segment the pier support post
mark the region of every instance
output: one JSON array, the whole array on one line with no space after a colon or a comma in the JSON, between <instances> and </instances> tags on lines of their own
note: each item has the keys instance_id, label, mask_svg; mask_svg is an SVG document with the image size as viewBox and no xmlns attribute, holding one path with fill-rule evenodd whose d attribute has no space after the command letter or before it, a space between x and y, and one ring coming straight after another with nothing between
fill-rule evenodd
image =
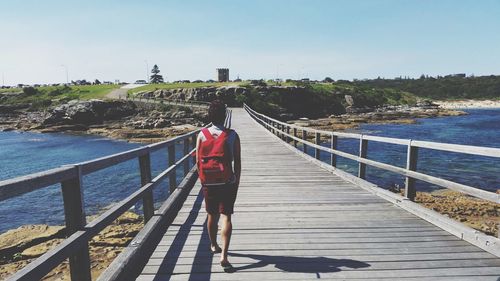
<instances>
[{"instance_id":1,"label":"pier support post","mask_svg":"<svg viewBox=\"0 0 500 281\"><path fill-rule=\"evenodd\" d=\"M86 224L86 219L84 210L82 182L81 166L75 165L76 175L74 178L61 182L63 200L64 204L65 221L67 234L68 237L77 231L83 231ZM76 251L69 258L70 274L71 280L82 281L91 281L89 249L87 242Z\"/></svg>"},{"instance_id":2,"label":"pier support post","mask_svg":"<svg viewBox=\"0 0 500 281\"><path fill-rule=\"evenodd\" d=\"M407 169L412 171L416 171L417 167L418 151L418 147L412 146L411 143L412 141L410 140L408 145L407 154L407 163L406 167ZM416 196L415 179L410 177L406 177L405 186L405 197L412 201L414 201Z\"/></svg>"},{"instance_id":3,"label":"pier support post","mask_svg":"<svg viewBox=\"0 0 500 281\"><path fill-rule=\"evenodd\" d=\"M337 135L336 137L333 133L331 136L331 140L330 147L331 149L336 150L337 148ZM330 158L331 166L336 167L337 161L337 155L333 153L331 153Z\"/></svg>"},{"instance_id":4,"label":"pier support post","mask_svg":"<svg viewBox=\"0 0 500 281\"><path fill-rule=\"evenodd\" d=\"M189 138L185 138L183 144L183 151L184 155L190 154L189 153L190 149L189 148L189 142L190 144ZM189 158L184 161L184 176L185 176L189 173L190 167Z\"/></svg>"},{"instance_id":5,"label":"pier support post","mask_svg":"<svg viewBox=\"0 0 500 281\"><path fill-rule=\"evenodd\" d=\"M321 143L320 138L321 140L321 134L319 133L315 133L315 143L316 145L320 145ZM321 150L317 148L315 150L315 158L319 160L320 158L320 156Z\"/></svg>"},{"instance_id":6,"label":"pier support post","mask_svg":"<svg viewBox=\"0 0 500 281\"><path fill-rule=\"evenodd\" d=\"M297 133L297 128L295 127L291 130L293 130L293 136L296 138L297 138L298 134ZM297 140L295 138L293 141L293 145L296 149L297 147L297 142L298 144Z\"/></svg>"},{"instance_id":7,"label":"pier support post","mask_svg":"<svg viewBox=\"0 0 500 281\"><path fill-rule=\"evenodd\" d=\"M173 143L168 146L168 161L169 167L175 164L175 143ZM170 173L169 178L169 188L171 194L175 189L176 187L176 171L177 169L176 168Z\"/></svg>"},{"instance_id":8,"label":"pier support post","mask_svg":"<svg viewBox=\"0 0 500 281\"><path fill-rule=\"evenodd\" d=\"M151 176L150 153L148 153L139 157L139 162L141 181L141 187L151 182ZM154 214L154 205L153 194L152 190L150 190L144 194L143 199L143 203L144 221L146 224Z\"/></svg>"},{"instance_id":9,"label":"pier support post","mask_svg":"<svg viewBox=\"0 0 500 281\"><path fill-rule=\"evenodd\" d=\"M302 139L305 141L301 144L303 144L303 151L306 155L307 153L307 146L305 142L307 141L307 131L303 129L302 132Z\"/></svg>"},{"instance_id":10,"label":"pier support post","mask_svg":"<svg viewBox=\"0 0 500 281\"><path fill-rule=\"evenodd\" d=\"M192 144L191 150L196 148L197 142L197 135L195 134L191 136L191 146ZM196 153L198 152L195 152L195 154L192 158L193 162L193 166L196 165Z\"/></svg>"},{"instance_id":11,"label":"pier support post","mask_svg":"<svg viewBox=\"0 0 500 281\"><path fill-rule=\"evenodd\" d=\"M360 136L360 140L359 157L362 158L366 158L367 154L368 142L368 140L363 139L363 135ZM366 175L366 164L359 162L358 173L358 177L364 179L365 179Z\"/></svg>"}]
</instances>

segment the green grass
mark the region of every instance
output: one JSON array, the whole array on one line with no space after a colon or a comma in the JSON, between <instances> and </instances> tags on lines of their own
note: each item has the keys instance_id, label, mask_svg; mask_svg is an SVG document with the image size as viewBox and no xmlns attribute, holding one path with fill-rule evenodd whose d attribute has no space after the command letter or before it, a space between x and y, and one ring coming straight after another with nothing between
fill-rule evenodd
<instances>
[{"instance_id":1,"label":"green grass","mask_svg":"<svg viewBox=\"0 0 500 281\"><path fill-rule=\"evenodd\" d=\"M116 89L120 87L120 85L86 85L84 86L71 86L72 92L79 95L80 99L85 99L102 98L114 89Z\"/></svg>"},{"instance_id":2,"label":"green grass","mask_svg":"<svg viewBox=\"0 0 500 281\"><path fill-rule=\"evenodd\" d=\"M86 85L84 86L47 86L34 88L34 91L28 91L25 89L3 89L0 93L11 92L22 92L19 95L0 98L0 104L22 104L31 103L33 109L40 109L48 106L66 102L73 99L87 100L97 98L104 98L104 96L113 90L120 87L119 85Z\"/></svg>"},{"instance_id":3,"label":"green grass","mask_svg":"<svg viewBox=\"0 0 500 281\"><path fill-rule=\"evenodd\" d=\"M11 92L19 92L23 90L20 88L10 88L8 89L0 89L0 93Z\"/></svg>"},{"instance_id":4,"label":"green grass","mask_svg":"<svg viewBox=\"0 0 500 281\"><path fill-rule=\"evenodd\" d=\"M160 89L168 89L191 88L195 88L208 87L213 86L211 87L232 86L243 86L249 84L246 82L216 82L214 83L203 82L199 83L172 83L152 84L144 85L144 86L128 90L128 93L132 94L144 91L152 91Z\"/></svg>"}]
</instances>

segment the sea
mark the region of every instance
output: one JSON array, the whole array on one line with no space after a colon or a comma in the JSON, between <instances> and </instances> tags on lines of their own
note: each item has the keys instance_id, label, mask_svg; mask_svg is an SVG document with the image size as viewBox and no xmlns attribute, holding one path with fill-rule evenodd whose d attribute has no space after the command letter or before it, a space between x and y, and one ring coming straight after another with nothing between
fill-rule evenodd
<instances>
[{"instance_id":1,"label":"sea","mask_svg":"<svg viewBox=\"0 0 500 281\"><path fill-rule=\"evenodd\" d=\"M47 134L9 131L0 133L0 181L69 164L76 163L140 147L142 144L125 142L97 136L55 133ZM500 109L467 109L468 115L461 116L417 119L417 124L365 124L352 132L379 136L491 147L500 147ZM494 192L500 189L500 158L477 156L448 152L441 152L429 149L419 149L417 171ZM60 185L53 185L27 194L0 202L0 234L8 230L27 224L39 224L60 225L64 224L64 216L62 198ZM83 177L83 191L86 215L96 215L115 203L125 198L140 187L139 165L137 158ZM405 168L406 162L406 146L369 142L367 158ZM375 183L384 189L396 186L404 187L404 177L375 168L367 167L367 180ZM153 177L167 167L168 153L165 148L152 154L151 159ZM354 154L358 153L359 141L351 139L339 139L338 149ZM338 157L338 167L352 174L357 174L357 165L354 161ZM168 186L166 182L154 190L156 207L168 197ZM440 188L417 180L416 185L418 191L432 191ZM321 160L328 162L330 157L322 152ZM141 207L139 203L133 208L135 212L141 213ZM178 160L182 151L180 144L176 150ZM178 183L182 180L181 168L177 176Z\"/></svg>"}]
</instances>

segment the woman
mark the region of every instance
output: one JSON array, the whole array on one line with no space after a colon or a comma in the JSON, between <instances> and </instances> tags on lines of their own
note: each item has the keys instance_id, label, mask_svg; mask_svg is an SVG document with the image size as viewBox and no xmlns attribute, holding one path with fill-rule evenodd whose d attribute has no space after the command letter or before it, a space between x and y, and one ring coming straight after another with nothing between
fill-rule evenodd
<instances>
[{"instance_id":1,"label":"woman","mask_svg":"<svg viewBox=\"0 0 500 281\"><path fill-rule=\"evenodd\" d=\"M224 123L226 119L226 106L219 100L215 100L210 105L208 112L208 116L212 125L206 129L202 129L197 139L197 165L205 201L207 216L207 226L211 244L210 249L212 253L221 253L220 264L226 272L232 271L233 267L228 260L228 251L232 230L231 216L234 211L234 205L240 180L241 170L241 163L240 142L238 134L235 131L225 127ZM222 217L222 228L221 232L222 242L222 250L217 243L218 219Z\"/></svg>"}]
</instances>

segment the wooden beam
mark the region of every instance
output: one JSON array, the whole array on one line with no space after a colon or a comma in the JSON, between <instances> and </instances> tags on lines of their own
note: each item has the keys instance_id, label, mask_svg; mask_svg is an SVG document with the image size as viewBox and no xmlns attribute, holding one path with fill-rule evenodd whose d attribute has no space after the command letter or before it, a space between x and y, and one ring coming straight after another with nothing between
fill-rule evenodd
<instances>
[{"instance_id":1,"label":"wooden beam","mask_svg":"<svg viewBox=\"0 0 500 281\"><path fill-rule=\"evenodd\" d=\"M84 207L81 172L81 167L77 165L73 167L76 171L76 175L74 178L61 182L63 200L67 235L68 237L78 231L82 231L85 229L86 221ZM71 280L80 281L91 281L90 266L90 261L88 244L87 240L86 242L69 256L69 260Z\"/></svg>"},{"instance_id":2,"label":"wooden beam","mask_svg":"<svg viewBox=\"0 0 500 281\"><path fill-rule=\"evenodd\" d=\"M307 153L307 147L306 143L307 141L307 132L304 128L302 131L302 138L303 142L302 143L303 147L303 151L306 155Z\"/></svg>"},{"instance_id":3,"label":"wooden beam","mask_svg":"<svg viewBox=\"0 0 500 281\"><path fill-rule=\"evenodd\" d=\"M168 162L169 166L174 165L175 163L175 143L169 145L168 148ZM174 170L169 176L169 188L171 194L175 189L176 187L176 171L174 168Z\"/></svg>"},{"instance_id":4,"label":"wooden beam","mask_svg":"<svg viewBox=\"0 0 500 281\"><path fill-rule=\"evenodd\" d=\"M41 172L34 173L28 175L2 181L0 181L0 201L7 200L7 199L22 195L41 188L60 183L62 181L71 179L77 176L75 170L72 166L65 166L53 169Z\"/></svg>"},{"instance_id":5,"label":"wooden beam","mask_svg":"<svg viewBox=\"0 0 500 281\"><path fill-rule=\"evenodd\" d=\"M331 136L330 147L332 150L336 150L337 148L337 135L336 137L333 133ZM337 157L334 153L330 153L330 162L331 166L336 167L337 161Z\"/></svg>"},{"instance_id":6,"label":"wooden beam","mask_svg":"<svg viewBox=\"0 0 500 281\"><path fill-rule=\"evenodd\" d=\"M321 145L321 135L320 133L316 133L315 136L315 144L317 145ZM321 150L316 148L315 151L315 158L319 160L320 158L320 152Z\"/></svg>"},{"instance_id":7,"label":"wooden beam","mask_svg":"<svg viewBox=\"0 0 500 281\"><path fill-rule=\"evenodd\" d=\"M189 154L190 150L189 145L189 139L185 138L183 142L183 154L185 155ZM190 169L190 164L188 160L184 162L184 171L183 175L186 176Z\"/></svg>"},{"instance_id":8,"label":"wooden beam","mask_svg":"<svg viewBox=\"0 0 500 281\"><path fill-rule=\"evenodd\" d=\"M418 147L412 146L412 141L410 140L408 144L407 153L407 164L406 166L407 170L416 171L417 167L418 151ZM416 193L415 183L415 179L411 177L407 176L406 178L405 185L405 197L412 201L415 201Z\"/></svg>"},{"instance_id":9,"label":"wooden beam","mask_svg":"<svg viewBox=\"0 0 500 281\"><path fill-rule=\"evenodd\" d=\"M366 158L367 154L368 144L368 140L364 139L363 138L363 134L360 138L359 153L359 157L362 158ZM366 164L359 162L358 171L358 177L364 179L365 179L366 175Z\"/></svg>"},{"instance_id":10,"label":"wooden beam","mask_svg":"<svg viewBox=\"0 0 500 281\"><path fill-rule=\"evenodd\" d=\"M152 178L151 174L150 153L144 155L139 157L139 162L141 181L141 187L151 182L151 178ZM144 222L146 223L154 214L154 203L153 194L152 190L150 190L144 194L143 198L143 202Z\"/></svg>"},{"instance_id":11,"label":"wooden beam","mask_svg":"<svg viewBox=\"0 0 500 281\"><path fill-rule=\"evenodd\" d=\"M298 143L296 139L298 137L297 132L297 128L295 127L292 128L293 132L293 136L295 137L293 140L293 145L296 149L297 147L297 143Z\"/></svg>"}]
</instances>

